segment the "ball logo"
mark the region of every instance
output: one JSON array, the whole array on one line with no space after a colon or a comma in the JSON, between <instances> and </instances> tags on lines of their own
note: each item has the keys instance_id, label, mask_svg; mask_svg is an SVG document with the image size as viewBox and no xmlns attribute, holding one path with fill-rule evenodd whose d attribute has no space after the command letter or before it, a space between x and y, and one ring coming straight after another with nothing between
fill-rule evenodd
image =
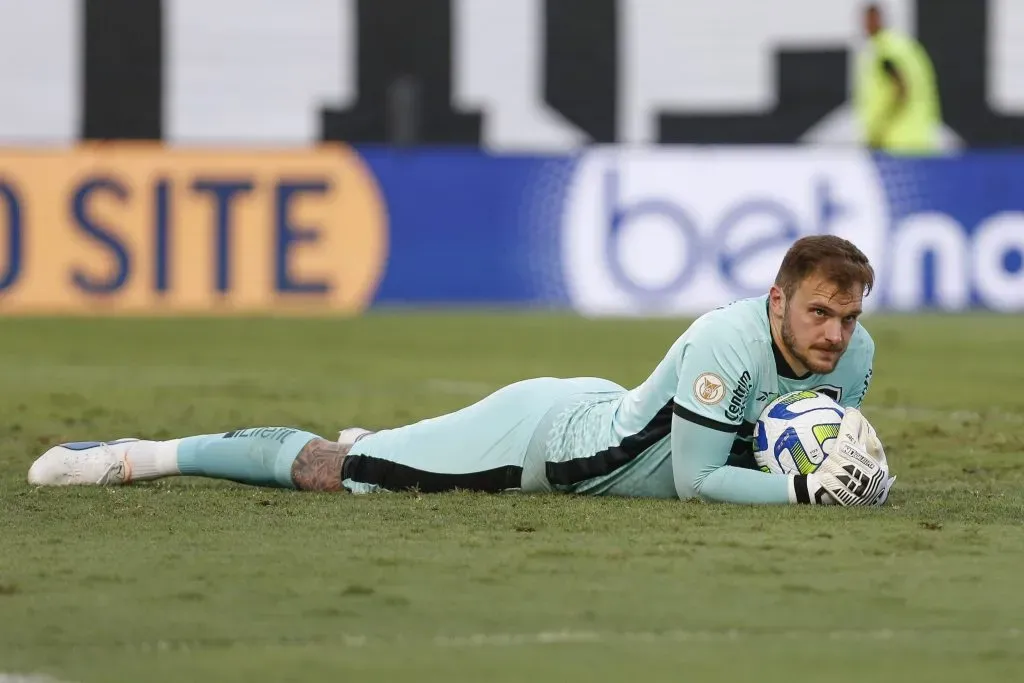
<instances>
[{"instance_id":1,"label":"ball logo","mask_svg":"<svg viewBox=\"0 0 1024 683\"><path fill-rule=\"evenodd\" d=\"M696 398L701 402L708 405L713 405L719 403L725 396L725 387L724 382L721 377L713 373L702 373L696 380L694 384L694 393Z\"/></svg>"},{"instance_id":2,"label":"ball logo","mask_svg":"<svg viewBox=\"0 0 1024 683\"><path fill-rule=\"evenodd\" d=\"M859 151L752 149L634 149L598 148L583 155L569 184L562 221L561 255L568 293L575 307L587 315L696 315L739 298L767 293L786 250L799 236L832 233L853 240L881 270L889 215L884 190L870 155ZM864 305L875 305L870 297Z\"/></svg>"}]
</instances>

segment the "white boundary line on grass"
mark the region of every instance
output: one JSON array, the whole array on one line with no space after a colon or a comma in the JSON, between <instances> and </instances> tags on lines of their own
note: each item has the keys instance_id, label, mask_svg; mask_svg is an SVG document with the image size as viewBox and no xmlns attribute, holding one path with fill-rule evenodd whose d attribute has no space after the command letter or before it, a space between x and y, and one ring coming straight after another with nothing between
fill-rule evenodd
<instances>
[{"instance_id":1,"label":"white boundary line on grass","mask_svg":"<svg viewBox=\"0 0 1024 683\"><path fill-rule=\"evenodd\" d=\"M973 636L988 639L1015 639L1024 636L1024 631L1017 629L983 632L935 630L895 630L891 629L818 631L808 630L782 630L744 631L739 628L723 631L708 631L674 630L659 632L630 632L614 633L590 631L558 631L529 634L478 634L460 637L434 637L433 645L444 647L516 646L521 645L590 643L595 644L608 644L618 642L668 643L697 642L701 643L732 642L759 639L787 639L805 641L814 639L877 641L928 639L940 636L954 637L960 639Z\"/></svg>"},{"instance_id":2,"label":"white boundary line on grass","mask_svg":"<svg viewBox=\"0 0 1024 683\"><path fill-rule=\"evenodd\" d=\"M483 633L464 635L410 636L376 636L345 634L330 638L288 639L270 642L261 640L167 641L122 644L123 648L145 652L160 651L183 651L240 647L255 645L301 646L318 645L337 645L349 648L418 646L456 649L548 645L639 643L667 644L672 643L721 643L751 641L762 639L774 641L789 640L804 642L809 640L858 641L882 642L891 641L922 641L944 638L960 641L982 639L986 641L1015 640L1024 637L1024 630L1016 628L997 630L917 629L860 629L823 631L807 629L766 629L753 631L738 629L715 631L677 629L657 632L622 632L571 630L547 631L532 633Z\"/></svg>"}]
</instances>

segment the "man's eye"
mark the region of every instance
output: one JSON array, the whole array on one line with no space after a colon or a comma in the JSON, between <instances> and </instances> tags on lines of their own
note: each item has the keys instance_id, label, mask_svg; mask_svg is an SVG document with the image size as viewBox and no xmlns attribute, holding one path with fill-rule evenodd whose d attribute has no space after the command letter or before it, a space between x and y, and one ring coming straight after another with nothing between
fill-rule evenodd
<instances>
[{"instance_id":1,"label":"man's eye","mask_svg":"<svg viewBox=\"0 0 1024 683\"><path fill-rule=\"evenodd\" d=\"M828 315L827 314L827 312L823 309L819 308L815 308L814 311L815 315L822 316Z\"/></svg>"}]
</instances>

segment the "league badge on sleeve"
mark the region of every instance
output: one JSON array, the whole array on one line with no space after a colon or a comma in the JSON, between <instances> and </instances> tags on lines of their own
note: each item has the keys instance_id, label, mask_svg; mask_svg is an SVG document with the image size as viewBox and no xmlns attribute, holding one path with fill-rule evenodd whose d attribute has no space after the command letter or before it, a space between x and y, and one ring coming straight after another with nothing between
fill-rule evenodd
<instances>
[{"instance_id":1,"label":"league badge on sleeve","mask_svg":"<svg viewBox=\"0 0 1024 683\"><path fill-rule=\"evenodd\" d=\"M704 373L698 376L694 384L694 396L701 402L708 405L713 405L718 403L725 397L725 384L721 377L713 373Z\"/></svg>"}]
</instances>

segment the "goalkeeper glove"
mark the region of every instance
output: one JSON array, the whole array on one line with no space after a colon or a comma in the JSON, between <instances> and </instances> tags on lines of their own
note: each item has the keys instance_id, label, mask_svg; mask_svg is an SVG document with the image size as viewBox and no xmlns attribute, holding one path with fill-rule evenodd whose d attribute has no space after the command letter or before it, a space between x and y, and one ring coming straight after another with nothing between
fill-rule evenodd
<instances>
[{"instance_id":1,"label":"goalkeeper glove","mask_svg":"<svg viewBox=\"0 0 1024 683\"><path fill-rule=\"evenodd\" d=\"M828 456L814 473L795 477L793 484L796 502L816 504L838 504L846 506L865 505L880 505L885 502L895 477L890 477L883 449L872 427L857 409L847 407L839 432L836 444Z\"/></svg>"}]
</instances>

